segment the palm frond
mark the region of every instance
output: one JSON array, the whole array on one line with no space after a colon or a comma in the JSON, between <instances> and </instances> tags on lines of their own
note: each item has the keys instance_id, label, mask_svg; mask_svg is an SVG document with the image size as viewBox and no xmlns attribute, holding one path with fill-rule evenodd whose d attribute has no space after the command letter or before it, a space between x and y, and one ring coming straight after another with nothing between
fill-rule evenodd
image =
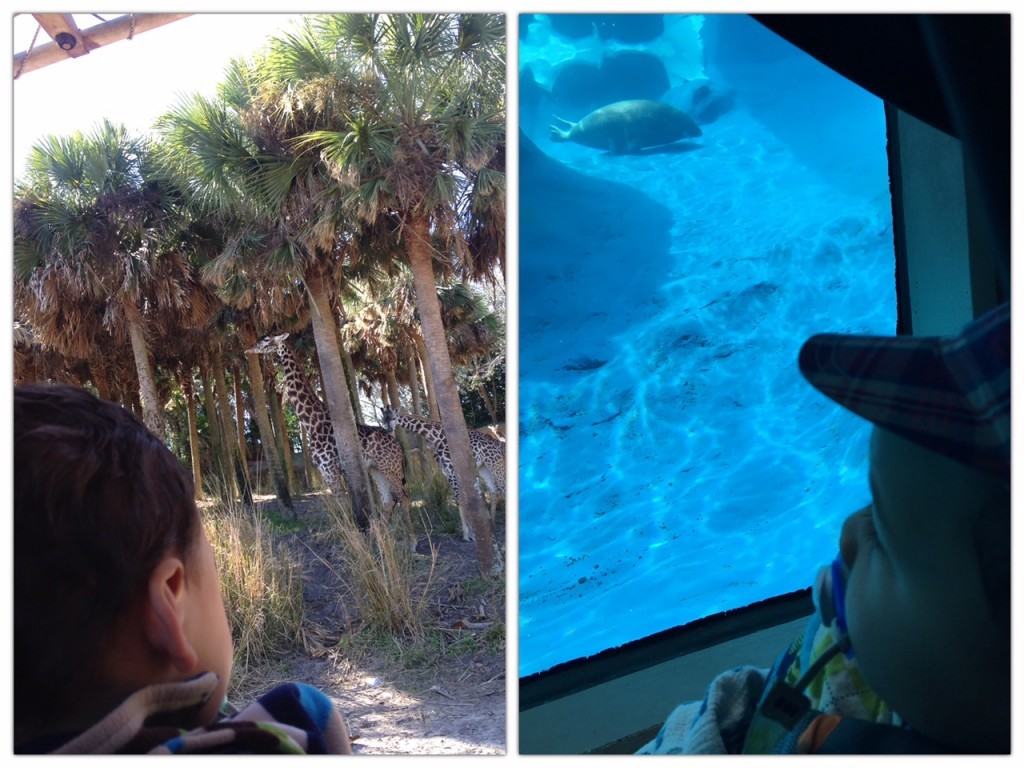
<instances>
[{"instance_id":1,"label":"palm frond","mask_svg":"<svg viewBox=\"0 0 1024 768\"><path fill-rule=\"evenodd\" d=\"M267 53L261 60L259 65L265 77L285 82L295 82L323 77L329 77L333 71L331 48L317 32L311 22L307 21L300 29L294 32L284 32L270 41Z\"/></svg>"},{"instance_id":2,"label":"palm frond","mask_svg":"<svg viewBox=\"0 0 1024 768\"><path fill-rule=\"evenodd\" d=\"M217 95L219 99L236 111L241 112L250 107L259 90L259 82L257 68L251 60L242 58L232 58L225 71L224 78L217 86Z\"/></svg>"},{"instance_id":3,"label":"palm frond","mask_svg":"<svg viewBox=\"0 0 1024 768\"><path fill-rule=\"evenodd\" d=\"M206 99L198 94L181 101L157 121L157 130L162 139L158 152L163 165L173 177L179 180L197 205L209 212L232 212L243 215L254 213L269 204L262 194L266 189L260 187L260 172L273 158L263 155L243 128L237 114L224 102Z\"/></svg>"}]
</instances>

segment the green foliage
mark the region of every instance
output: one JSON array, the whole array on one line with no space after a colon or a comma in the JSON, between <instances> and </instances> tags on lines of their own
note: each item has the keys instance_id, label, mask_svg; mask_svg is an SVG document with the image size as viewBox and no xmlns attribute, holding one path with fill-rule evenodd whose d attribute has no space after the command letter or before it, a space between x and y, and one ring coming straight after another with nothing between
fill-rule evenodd
<instances>
[{"instance_id":1,"label":"green foliage","mask_svg":"<svg viewBox=\"0 0 1024 768\"><path fill-rule=\"evenodd\" d=\"M483 596L495 588L493 579L481 576L479 577L473 577L468 579L462 583L462 590L467 599Z\"/></svg>"},{"instance_id":2,"label":"green foliage","mask_svg":"<svg viewBox=\"0 0 1024 768\"><path fill-rule=\"evenodd\" d=\"M344 637L338 646L348 658L371 656L378 660L384 659L411 673L424 672L429 673L446 658L457 657L471 657L482 651L493 653L503 653L505 648L505 626L503 622L496 622L484 630L465 630L436 627L425 628L421 635L414 637L397 637L369 626L356 634Z\"/></svg>"},{"instance_id":3,"label":"green foliage","mask_svg":"<svg viewBox=\"0 0 1024 768\"><path fill-rule=\"evenodd\" d=\"M276 534L285 534L294 533L308 529L307 523L300 519L296 519L282 514L278 509L266 506L260 509L260 514L268 526L270 531Z\"/></svg>"},{"instance_id":4,"label":"green foliage","mask_svg":"<svg viewBox=\"0 0 1024 768\"><path fill-rule=\"evenodd\" d=\"M191 452L185 399L179 386L172 390L170 399L164 408L164 416L167 436L170 443L169 448L186 468L191 465Z\"/></svg>"},{"instance_id":5,"label":"green foliage","mask_svg":"<svg viewBox=\"0 0 1024 768\"><path fill-rule=\"evenodd\" d=\"M472 429L490 425L494 421L477 387L483 386L495 410L498 422L503 423L505 419L505 378L506 370L503 354L499 362L491 368L485 378L477 378L465 369L460 369L457 373L460 400L468 428Z\"/></svg>"},{"instance_id":6,"label":"green foliage","mask_svg":"<svg viewBox=\"0 0 1024 768\"><path fill-rule=\"evenodd\" d=\"M456 228L454 218L460 197L504 141L504 21L501 15L432 14L347 14L316 17L298 34L282 36L273 46L264 68L268 76L295 92L314 88L319 102L334 109L319 124L294 140L300 152L315 150L341 184L350 190L349 199L366 221L374 221L387 210L436 212L445 228Z\"/></svg>"},{"instance_id":7,"label":"green foliage","mask_svg":"<svg viewBox=\"0 0 1024 768\"><path fill-rule=\"evenodd\" d=\"M443 474L439 472L430 472L422 483L412 483L408 491L420 514L423 528L427 532L436 532L453 535L461 533L461 524L459 514L452 498L451 488Z\"/></svg>"}]
</instances>

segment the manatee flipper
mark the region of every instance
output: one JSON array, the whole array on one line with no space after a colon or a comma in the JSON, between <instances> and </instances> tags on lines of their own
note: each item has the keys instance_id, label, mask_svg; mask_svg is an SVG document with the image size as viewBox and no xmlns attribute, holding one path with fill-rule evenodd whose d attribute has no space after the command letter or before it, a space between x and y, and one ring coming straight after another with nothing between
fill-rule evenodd
<instances>
[{"instance_id":1,"label":"manatee flipper","mask_svg":"<svg viewBox=\"0 0 1024 768\"><path fill-rule=\"evenodd\" d=\"M568 129L564 130L553 124L549 126L549 131L551 140L557 142L562 142L569 141L571 137L571 133L576 124L571 121L561 118L556 115L552 115L553 119L565 125Z\"/></svg>"}]
</instances>

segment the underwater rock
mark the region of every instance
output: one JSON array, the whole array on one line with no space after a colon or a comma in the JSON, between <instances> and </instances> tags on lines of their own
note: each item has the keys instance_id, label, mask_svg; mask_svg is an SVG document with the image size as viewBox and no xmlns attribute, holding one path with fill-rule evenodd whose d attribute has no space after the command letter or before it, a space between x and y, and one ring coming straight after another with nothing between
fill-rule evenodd
<instances>
[{"instance_id":1,"label":"underwater rock","mask_svg":"<svg viewBox=\"0 0 1024 768\"><path fill-rule=\"evenodd\" d=\"M599 67L589 63L573 62L560 68L552 85L551 93L559 108L570 116L583 115L603 105L629 99L646 99L657 100L669 90L670 82L665 66L659 58L645 52L621 51L606 56Z\"/></svg>"},{"instance_id":2,"label":"underwater rock","mask_svg":"<svg viewBox=\"0 0 1024 768\"><path fill-rule=\"evenodd\" d=\"M535 14L529 13L520 14L519 21L519 39L524 40L528 35L530 26L536 22Z\"/></svg>"},{"instance_id":3,"label":"underwater rock","mask_svg":"<svg viewBox=\"0 0 1024 768\"><path fill-rule=\"evenodd\" d=\"M577 372L583 372L595 370L604 366L608 361L586 357L580 357L562 366L562 370Z\"/></svg>"},{"instance_id":4,"label":"underwater rock","mask_svg":"<svg viewBox=\"0 0 1024 768\"><path fill-rule=\"evenodd\" d=\"M605 40L614 40L625 43L640 43L652 41L662 35L665 27L663 14L611 14L603 16L596 26L599 36Z\"/></svg>"},{"instance_id":5,"label":"underwater rock","mask_svg":"<svg viewBox=\"0 0 1024 768\"><path fill-rule=\"evenodd\" d=\"M595 426L611 422L612 421L622 415L624 409L620 408L617 412L606 418L591 423L591 426Z\"/></svg>"},{"instance_id":6,"label":"underwater rock","mask_svg":"<svg viewBox=\"0 0 1024 768\"><path fill-rule=\"evenodd\" d=\"M733 109L735 102L735 94L733 90L722 87L705 78L701 78L688 81L682 89L681 102L687 111L694 119L699 124L705 125L713 122L726 113Z\"/></svg>"},{"instance_id":7,"label":"underwater rock","mask_svg":"<svg viewBox=\"0 0 1024 768\"><path fill-rule=\"evenodd\" d=\"M853 239L861 235L869 225L869 221L865 217L847 216L843 216L829 223L824 229L825 233L834 237L843 237L849 239Z\"/></svg>"},{"instance_id":8,"label":"underwater rock","mask_svg":"<svg viewBox=\"0 0 1024 768\"><path fill-rule=\"evenodd\" d=\"M700 136L702 132L698 125L685 113L665 103L647 100L628 100L607 105L592 112L576 123L558 118L566 127L550 126L552 141L569 141L598 149L605 149L614 154L638 151L642 149L671 144L681 139Z\"/></svg>"},{"instance_id":9,"label":"underwater rock","mask_svg":"<svg viewBox=\"0 0 1024 768\"><path fill-rule=\"evenodd\" d=\"M766 281L762 281L747 287L740 295L741 298L767 297L775 293L779 290L779 286L774 283Z\"/></svg>"},{"instance_id":10,"label":"underwater rock","mask_svg":"<svg viewBox=\"0 0 1024 768\"><path fill-rule=\"evenodd\" d=\"M560 436L573 428L574 424L557 424L547 417L540 415L534 415L520 423L520 436L525 437L547 429L553 430Z\"/></svg>"},{"instance_id":11,"label":"underwater rock","mask_svg":"<svg viewBox=\"0 0 1024 768\"><path fill-rule=\"evenodd\" d=\"M832 266L842 262L843 258L842 249L832 240L825 240L819 244L814 254L815 261L822 265Z\"/></svg>"},{"instance_id":12,"label":"underwater rock","mask_svg":"<svg viewBox=\"0 0 1024 768\"><path fill-rule=\"evenodd\" d=\"M716 349L710 356L708 360L720 360L727 359L737 352L742 348L733 344L726 344Z\"/></svg>"},{"instance_id":13,"label":"underwater rock","mask_svg":"<svg viewBox=\"0 0 1024 768\"><path fill-rule=\"evenodd\" d=\"M580 39L589 37L596 32L602 40L614 40L626 43L640 43L650 41L660 36L664 30L664 19L662 14L551 14L549 18L554 31L563 37L570 39Z\"/></svg>"},{"instance_id":14,"label":"underwater rock","mask_svg":"<svg viewBox=\"0 0 1024 768\"><path fill-rule=\"evenodd\" d=\"M683 333L674 339L669 346L674 349L684 349L696 347L705 347L709 344L709 340L703 335L691 333Z\"/></svg>"},{"instance_id":15,"label":"underwater rock","mask_svg":"<svg viewBox=\"0 0 1024 768\"><path fill-rule=\"evenodd\" d=\"M569 328L574 338L604 340L618 330L607 315L615 316L615 308L642 306L655 296L671 266L670 253L672 214L659 200L625 184L580 173L544 154L524 133L520 132L519 168L520 172L520 283L523 300L520 307L521 367L537 377L574 375L558 370L568 361L563 338ZM567 278L570 268L576 277ZM641 254L643 268L637 268ZM560 279L547 279L555 273Z\"/></svg>"},{"instance_id":16,"label":"underwater rock","mask_svg":"<svg viewBox=\"0 0 1024 768\"><path fill-rule=\"evenodd\" d=\"M560 67L551 86L551 97L557 102L559 110L564 110L568 114L584 113L590 110L594 104L603 101L600 80L600 68L594 64L582 62L571 62Z\"/></svg>"},{"instance_id":17,"label":"underwater rock","mask_svg":"<svg viewBox=\"0 0 1024 768\"><path fill-rule=\"evenodd\" d=\"M715 83L728 83L741 97L743 109L803 164L853 198L870 198L888 178L884 109L880 99L798 49L746 14L721 13L705 15L702 30L706 71ZM866 122L865 115L874 115L874 119ZM843 147L841 154L834 151L837 146Z\"/></svg>"},{"instance_id":18,"label":"underwater rock","mask_svg":"<svg viewBox=\"0 0 1024 768\"><path fill-rule=\"evenodd\" d=\"M538 84L531 68L527 67L520 73L519 92L520 108L524 110L537 106L547 94L546 90L542 86Z\"/></svg>"},{"instance_id":19,"label":"underwater rock","mask_svg":"<svg viewBox=\"0 0 1024 768\"><path fill-rule=\"evenodd\" d=\"M602 17L592 14L551 14L549 18L553 30L561 37L574 40L586 38L594 34L596 24Z\"/></svg>"}]
</instances>

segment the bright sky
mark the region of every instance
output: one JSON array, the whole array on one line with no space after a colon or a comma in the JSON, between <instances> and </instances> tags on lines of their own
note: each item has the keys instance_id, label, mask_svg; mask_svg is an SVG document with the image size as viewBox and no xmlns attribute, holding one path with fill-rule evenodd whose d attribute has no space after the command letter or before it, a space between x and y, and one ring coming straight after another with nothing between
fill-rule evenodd
<instances>
[{"instance_id":1,"label":"bright sky","mask_svg":"<svg viewBox=\"0 0 1024 768\"><path fill-rule=\"evenodd\" d=\"M21 177L29 151L39 138L48 134L65 135L78 131L88 132L104 117L126 125L130 130L141 133L149 129L154 120L183 95L199 91L211 96L231 57L248 56L260 48L268 37L294 24L300 16L268 13L197 14L98 49L77 59L57 63L22 75L13 84L13 155L15 180ZM14 51L28 50L37 24L29 13L13 17ZM75 14L76 22L83 29L101 22L90 14ZM48 36L41 30L35 46L51 42ZM102 14L107 21L120 14Z\"/></svg>"}]
</instances>

